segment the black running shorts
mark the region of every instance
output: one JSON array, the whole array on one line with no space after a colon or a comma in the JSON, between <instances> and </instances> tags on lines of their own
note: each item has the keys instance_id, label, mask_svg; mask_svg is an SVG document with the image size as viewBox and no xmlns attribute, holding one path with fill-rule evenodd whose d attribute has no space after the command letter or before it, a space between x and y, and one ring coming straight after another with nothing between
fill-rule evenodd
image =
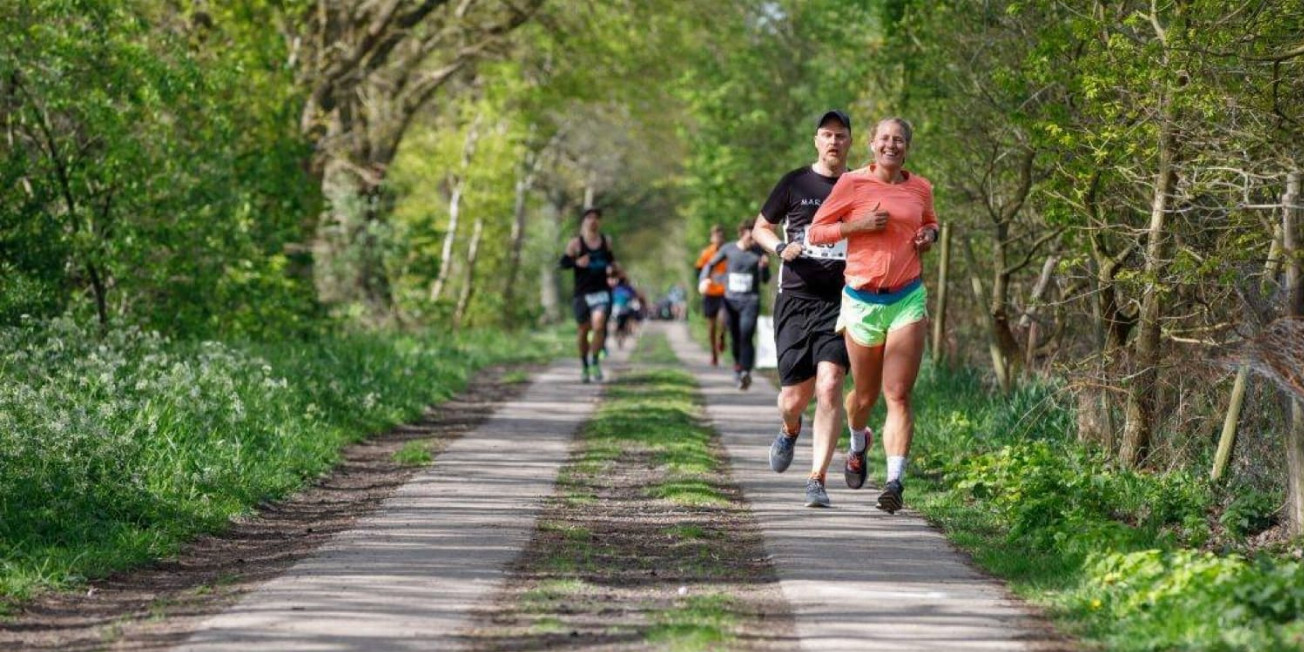
<instances>
[{"instance_id":1,"label":"black running shorts","mask_svg":"<svg viewBox=\"0 0 1304 652\"><path fill-rule=\"evenodd\" d=\"M577 323L583 324L591 322L592 312L601 311L605 316L609 317L612 311L611 298L611 292L592 292L585 295L578 295L573 298L573 314Z\"/></svg>"},{"instance_id":2,"label":"black running shorts","mask_svg":"<svg viewBox=\"0 0 1304 652\"><path fill-rule=\"evenodd\" d=\"M705 295L702 297L703 313L708 320L715 319L724 305L724 295L715 296Z\"/></svg>"},{"instance_id":3,"label":"black running shorts","mask_svg":"<svg viewBox=\"0 0 1304 652\"><path fill-rule=\"evenodd\" d=\"M798 296L788 293L779 293L777 297L774 310L778 371L781 385L787 386L799 384L814 377L819 362L828 361L840 366L845 372L850 365L843 337L834 331L840 308L840 303Z\"/></svg>"}]
</instances>

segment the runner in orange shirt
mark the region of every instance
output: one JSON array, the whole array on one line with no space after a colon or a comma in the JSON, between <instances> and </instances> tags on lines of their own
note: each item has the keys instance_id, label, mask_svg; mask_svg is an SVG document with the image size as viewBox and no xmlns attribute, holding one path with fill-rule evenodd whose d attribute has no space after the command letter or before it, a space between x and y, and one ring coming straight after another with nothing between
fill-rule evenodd
<instances>
[{"instance_id":1,"label":"runner in orange shirt","mask_svg":"<svg viewBox=\"0 0 1304 652\"><path fill-rule=\"evenodd\" d=\"M930 249L939 234L930 182L903 169L912 139L912 126L899 117L879 121L870 144L875 163L842 176L814 217L808 239L814 244L830 244L847 239L846 281L837 326L844 335L850 359L854 388L844 401L853 440L847 459L848 475L855 464L864 467L864 438L857 442L854 435L866 429L868 417L881 389L887 406L887 417L881 434L887 456L887 481L876 507L892 514L901 508L904 471L914 430L910 398L922 359L926 333L926 292L921 279L921 255Z\"/></svg>"},{"instance_id":2,"label":"runner in orange shirt","mask_svg":"<svg viewBox=\"0 0 1304 652\"><path fill-rule=\"evenodd\" d=\"M723 310L725 287L719 282L726 272L727 262L721 261L711 271L702 296L703 313L708 322L709 339L712 344L711 351L711 366L718 366L719 357L725 349L726 317L727 313ZM709 245L703 249L693 268L699 274L707 263L716 253L725 240L724 226L717 224L711 227Z\"/></svg>"}]
</instances>

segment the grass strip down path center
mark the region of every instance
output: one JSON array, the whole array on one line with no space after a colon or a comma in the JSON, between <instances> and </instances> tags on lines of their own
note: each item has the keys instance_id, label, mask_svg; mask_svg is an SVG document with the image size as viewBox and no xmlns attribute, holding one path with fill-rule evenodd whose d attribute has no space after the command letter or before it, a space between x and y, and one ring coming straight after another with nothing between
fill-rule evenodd
<instances>
[{"instance_id":1,"label":"grass strip down path center","mask_svg":"<svg viewBox=\"0 0 1304 652\"><path fill-rule=\"evenodd\" d=\"M662 334L644 335L631 359L631 370L610 383L593 420L583 429L569 463L561 470L556 494L549 499L532 542L512 567L506 588L489 611L481 615L471 638L474 649L536 649L571 644L616 649L793 649L792 621L756 525L728 471L716 434L703 422L701 401L692 375L669 365L677 362Z\"/></svg>"}]
</instances>

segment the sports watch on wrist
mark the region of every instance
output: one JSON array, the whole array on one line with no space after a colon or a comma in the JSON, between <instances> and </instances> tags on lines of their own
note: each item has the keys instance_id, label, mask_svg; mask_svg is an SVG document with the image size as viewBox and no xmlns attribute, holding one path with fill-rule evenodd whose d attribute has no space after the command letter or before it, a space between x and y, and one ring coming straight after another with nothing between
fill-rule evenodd
<instances>
[{"instance_id":1,"label":"sports watch on wrist","mask_svg":"<svg viewBox=\"0 0 1304 652\"><path fill-rule=\"evenodd\" d=\"M781 240L777 242L774 248L774 253L777 255L781 255L783 250L786 248L789 243L785 241Z\"/></svg>"}]
</instances>

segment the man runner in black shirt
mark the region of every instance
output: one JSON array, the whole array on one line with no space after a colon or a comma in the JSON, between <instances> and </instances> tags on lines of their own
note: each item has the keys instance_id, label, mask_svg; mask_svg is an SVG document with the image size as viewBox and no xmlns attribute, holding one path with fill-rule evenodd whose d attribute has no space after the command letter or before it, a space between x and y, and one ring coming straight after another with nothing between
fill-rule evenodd
<instances>
[{"instance_id":1,"label":"man runner in black shirt","mask_svg":"<svg viewBox=\"0 0 1304 652\"><path fill-rule=\"evenodd\" d=\"M771 469L783 473L792 462L795 443L801 429L802 415L813 397L817 401L812 431L813 437L812 469L806 483L806 506L827 507L830 503L825 487L826 475L837 441L839 420L842 408L841 392L849 360L842 335L834 331L840 307L846 254L845 240L833 246L809 245L805 234L815 213L845 170L851 143L850 119L843 111L833 110L824 113L817 122L814 140L818 160L786 174L774 188L754 225L754 239L764 249L781 257L777 297L774 310L776 347L781 390L777 401L783 425L770 450ZM862 452L854 474L850 457L845 476L850 487L859 488L865 482L865 464ZM774 231L782 223L782 233Z\"/></svg>"},{"instance_id":2,"label":"man runner in black shirt","mask_svg":"<svg viewBox=\"0 0 1304 652\"><path fill-rule=\"evenodd\" d=\"M604 349L607 321L612 309L612 299L608 278L619 273L609 238L600 232L601 209L589 208L582 214L580 234L569 241L560 262L561 267L574 269L574 282L573 311L578 327L577 345L582 364L582 382L601 382L603 377L599 362L599 353Z\"/></svg>"}]
</instances>

